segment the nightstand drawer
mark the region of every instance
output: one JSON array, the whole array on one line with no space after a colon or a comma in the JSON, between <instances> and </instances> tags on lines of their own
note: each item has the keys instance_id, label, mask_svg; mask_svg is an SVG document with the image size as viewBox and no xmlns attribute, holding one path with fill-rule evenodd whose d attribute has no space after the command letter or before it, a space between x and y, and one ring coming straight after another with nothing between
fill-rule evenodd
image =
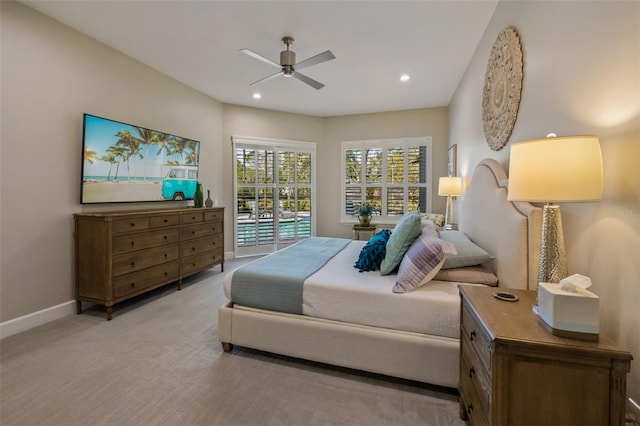
<instances>
[{"instance_id":1,"label":"nightstand drawer","mask_svg":"<svg viewBox=\"0 0 640 426\"><path fill-rule=\"evenodd\" d=\"M491 356L490 343L491 341L485 330L476 319L473 313L469 310L468 306L464 305L462 311L462 337L464 340L463 345L468 344L474 349L487 372L491 373Z\"/></svg>"},{"instance_id":2,"label":"nightstand drawer","mask_svg":"<svg viewBox=\"0 0 640 426\"><path fill-rule=\"evenodd\" d=\"M474 350L469 344L462 343L462 356L460 370L460 377L464 387L466 385L473 387L477 398L484 412L489 414L491 406L491 381L487 373L478 359Z\"/></svg>"},{"instance_id":3,"label":"nightstand drawer","mask_svg":"<svg viewBox=\"0 0 640 426\"><path fill-rule=\"evenodd\" d=\"M460 396L464 402L464 406L460 406L460 410L464 410L464 415L469 419L469 423L474 426L489 426L489 421L487 416L480 406L480 403L472 387L464 387L464 384L460 392Z\"/></svg>"}]
</instances>

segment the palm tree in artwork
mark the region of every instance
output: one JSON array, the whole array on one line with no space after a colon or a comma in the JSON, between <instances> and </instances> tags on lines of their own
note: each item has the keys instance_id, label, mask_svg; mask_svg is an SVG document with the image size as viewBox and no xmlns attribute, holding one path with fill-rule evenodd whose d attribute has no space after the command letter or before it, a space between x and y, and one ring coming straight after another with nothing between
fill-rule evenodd
<instances>
[{"instance_id":1,"label":"palm tree in artwork","mask_svg":"<svg viewBox=\"0 0 640 426\"><path fill-rule=\"evenodd\" d=\"M123 158L126 162L127 166L128 180L131 180L131 158L144 158L140 151L140 141L132 135L128 130L125 130L115 134L120 139L116 142L116 146L120 146L126 149ZM135 167L135 161L133 164L133 173L134 177L136 176Z\"/></svg>"},{"instance_id":2,"label":"palm tree in artwork","mask_svg":"<svg viewBox=\"0 0 640 426\"><path fill-rule=\"evenodd\" d=\"M90 164L92 164L100 159L97 153L94 151L85 146L84 155L84 160L88 162Z\"/></svg>"},{"instance_id":3,"label":"palm tree in artwork","mask_svg":"<svg viewBox=\"0 0 640 426\"><path fill-rule=\"evenodd\" d=\"M125 155L126 149L121 146L114 146L109 147L106 151L107 155L113 157L116 164L116 172L114 176L114 181L118 182L117 181L119 171L119 167L121 160L125 159Z\"/></svg>"},{"instance_id":4,"label":"palm tree in artwork","mask_svg":"<svg viewBox=\"0 0 640 426\"><path fill-rule=\"evenodd\" d=\"M157 133L155 138L153 144L159 147L158 151L156 153L156 157L161 156L160 164L163 165L165 164L164 159L164 155L170 155L171 151L170 143L171 139L171 135L164 133Z\"/></svg>"},{"instance_id":5,"label":"palm tree in artwork","mask_svg":"<svg viewBox=\"0 0 640 426\"><path fill-rule=\"evenodd\" d=\"M196 150L198 144L199 143L193 140L184 138L175 137L170 140L170 154L180 154L181 158L181 163L187 165L197 165L198 158ZM185 159L185 153L187 156Z\"/></svg>"},{"instance_id":6,"label":"palm tree in artwork","mask_svg":"<svg viewBox=\"0 0 640 426\"><path fill-rule=\"evenodd\" d=\"M159 134L155 131L140 127L132 126L137 136L132 136L138 143L145 146L144 163L143 181L146 181L147 175L147 164L149 160L149 152L150 146L155 144Z\"/></svg>"},{"instance_id":7,"label":"palm tree in artwork","mask_svg":"<svg viewBox=\"0 0 640 426\"><path fill-rule=\"evenodd\" d=\"M100 160L109 163L109 170L108 174L107 181L111 180L111 174L113 166L113 165L117 163L117 160L115 155L113 152L109 152L107 149L107 153L100 158Z\"/></svg>"}]
</instances>

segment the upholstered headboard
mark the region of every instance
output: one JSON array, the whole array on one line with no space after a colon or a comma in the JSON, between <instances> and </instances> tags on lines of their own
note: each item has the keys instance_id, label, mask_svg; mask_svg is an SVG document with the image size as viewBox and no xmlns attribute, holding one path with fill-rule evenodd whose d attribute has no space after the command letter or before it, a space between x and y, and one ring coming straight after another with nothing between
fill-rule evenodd
<instances>
[{"instance_id":1,"label":"upholstered headboard","mask_svg":"<svg viewBox=\"0 0 640 426\"><path fill-rule=\"evenodd\" d=\"M499 287L535 290L537 286L537 276L541 229L542 209L528 203L507 201L507 175L500 163L492 159L484 159L479 163L474 172L469 186L463 195L460 223L460 228L470 239L490 253L495 258L492 262L493 269L499 279Z\"/></svg>"}]
</instances>

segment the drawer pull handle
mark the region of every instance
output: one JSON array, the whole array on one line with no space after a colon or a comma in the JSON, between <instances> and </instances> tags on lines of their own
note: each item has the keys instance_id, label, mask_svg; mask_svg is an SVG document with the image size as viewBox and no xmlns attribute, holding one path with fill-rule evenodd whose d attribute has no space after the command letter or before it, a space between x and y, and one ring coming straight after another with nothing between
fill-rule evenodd
<instances>
[{"instance_id":1,"label":"drawer pull handle","mask_svg":"<svg viewBox=\"0 0 640 426\"><path fill-rule=\"evenodd\" d=\"M131 284L132 289L133 288L135 288L135 284L133 281Z\"/></svg>"},{"instance_id":2,"label":"drawer pull handle","mask_svg":"<svg viewBox=\"0 0 640 426\"><path fill-rule=\"evenodd\" d=\"M165 271L164 273L165 277L168 276L168 272Z\"/></svg>"},{"instance_id":3,"label":"drawer pull handle","mask_svg":"<svg viewBox=\"0 0 640 426\"><path fill-rule=\"evenodd\" d=\"M135 226L135 223L131 223L130 226L133 227Z\"/></svg>"},{"instance_id":4,"label":"drawer pull handle","mask_svg":"<svg viewBox=\"0 0 640 426\"><path fill-rule=\"evenodd\" d=\"M195 231L192 231L192 235L195 235Z\"/></svg>"},{"instance_id":5,"label":"drawer pull handle","mask_svg":"<svg viewBox=\"0 0 640 426\"><path fill-rule=\"evenodd\" d=\"M192 216L192 220L195 220L196 219L195 216Z\"/></svg>"},{"instance_id":6,"label":"drawer pull handle","mask_svg":"<svg viewBox=\"0 0 640 426\"><path fill-rule=\"evenodd\" d=\"M131 241L130 245L131 243L131 247L134 247L135 243L134 241Z\"/></svg>"},{"instance_id":7,"label":"drawer pull handle","mask_svg":"<svg viewBox=\"0 0 640 426\"><path fill-rule=\"evenodd\" d=\"M475 330L471 332L470 335L470 341L474 341L474 340L476 336L476 334Z\"/></svg>"},{"instance_id":8,"label":"drawer pull handle","mask_svg":"<svg viewBox=\"0 0 640 426\"><path fill-rule=\"evenodd\" d=\"M135 267L135 262L131 262L131 267Z\"/></svg>"},{"instance_id":9,"label":"drawer pull handle","mask_svg":"<svg viewBox=\"0 0 640 426\"><path fill-rule=\"evenodd\" d=\"M196 248L194 247L192 247L192 251L195 252Z\"/></svg>"},{"instance_id":10,"label":"drawer pull handle","mask_svg":"<svg viewBox=\"0 0 640 426\"><path fill-rule=\"evenodd\" d=\"M164 239L165 240L169 239L168 238L165 234Z\"/></svg>"},{"instance_id":11,"label":"drawer pull handle","mask_svg":"<svg viewBox=\"0 0 640 426\"><path fill-rule=\"evenodd\" d=\"M468 404L467 409L467 414L471 414L473 411L473 406L472 404Z\"/></svg>"},{"instance_id":12,"label":"drawer pull handle","mask_svg":"<svg viewBox=\"0 0 640 426\"><path fill-rule=\"evenodd\" d=\"M165 253L164 256L165 260L168 256L167 253Z\"/></svg>"},{"instance_id":13,"label":"drawer pull handle","mask_svg":"<svg viewBox=\"0 0 640 426\"><path fill-rule=\"evenodd\" d=\"M164 223L168 223L168 220L166 219L164 219Z\"/></svg>"},{"instance_id":14,"label":"drawer pull handle","mask_svg":"<svg viewBox=\"0 0 640 426\"><path fill-rule=\"evenodd\" d=\"M195 267L196 265L196 263L192 263L192 266Z\"/></svg>"},{"instance_id":15,"label":"drawer pull handle","mask_svg":"<svg viewBox=\"0 0 640 426\"><path fill-rule=\"evenodd\" d=\"M471 367L469 371L469 377L472 378L475 374L475 368L473 367Z\"/></svg>"}]
</instances>

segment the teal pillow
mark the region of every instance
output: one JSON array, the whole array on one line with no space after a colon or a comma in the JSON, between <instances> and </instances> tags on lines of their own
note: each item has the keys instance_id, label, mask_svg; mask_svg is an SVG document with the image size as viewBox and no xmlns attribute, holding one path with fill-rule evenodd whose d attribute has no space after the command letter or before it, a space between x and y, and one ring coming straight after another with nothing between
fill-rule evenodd
<instances>
[{"instance_id":1,"label":"teal pillow","mask_svg":"<svg viewBox=\"0 0 640 426\"><path fill-rule=\"evenodd\" d=\"M440 238L453 244L458 254L447 256L447 257L442 269L448 269L479 265L493 259L491 255L483 249L474 243L461 231L450 231L440 231Z\"/></svg>"},{"instance_id":2,"label":"teal pillow","mask_svg":"<svg viewBox=\"0 0 640 426\"><path fill-rule=\"evenodd\" d=\"M359 257L354 266L360 270L358 272L378 270L383 259L384 259L386 252L386 244L390 236L390 232L387 228L383 230L371 238L365 245L361 251Z\"/></svg>"},{"instance_id":3,"label":"teal pillow","mask_svg":"<svg viewBox=\"0 0 640 426\"><path fill-rule=\"evenodd\" d=\"M380 271L381 275L388 275L394 271L398 266L409 247L420 234L422 230L421 223L421 217L419 211L413 211L403 216L396 225L387 243L385 257L380 266Z\"/></svg>"}]
</instances>

